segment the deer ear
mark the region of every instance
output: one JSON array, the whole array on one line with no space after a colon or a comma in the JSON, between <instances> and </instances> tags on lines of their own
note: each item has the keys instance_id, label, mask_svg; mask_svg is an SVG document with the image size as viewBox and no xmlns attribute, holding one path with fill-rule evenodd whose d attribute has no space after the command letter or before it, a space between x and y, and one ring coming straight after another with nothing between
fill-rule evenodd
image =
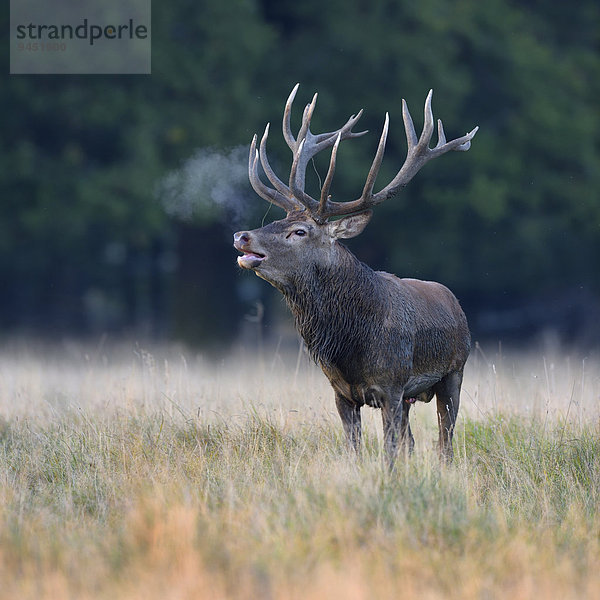
<instances>
[{"instance_id":1,"label":"deer ear","mask_svg":"<svg viewBox=\"0 0 600 600\"><path fill-rule=\"evenodd\" d=\"M331 236L336 239L343 238L345 239L352 238L360 234L364 229L372 217L372 211L369 210L364 212L344 217L338 220L334 221L328 223L328 228Z\"/></svg>"}]
</instances>

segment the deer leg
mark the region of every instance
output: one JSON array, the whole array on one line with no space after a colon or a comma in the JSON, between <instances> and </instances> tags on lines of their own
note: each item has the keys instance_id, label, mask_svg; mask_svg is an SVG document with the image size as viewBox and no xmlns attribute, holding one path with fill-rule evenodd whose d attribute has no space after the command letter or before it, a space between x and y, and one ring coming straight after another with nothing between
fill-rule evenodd
<instances>
[{"instance_id":1,"label":"deer leg","mask_svg":"<svg viewBox=\"0 0 600 600\"><path fill-rule=\"evenodd\" d=\"M393 394L386 398L382 404L382 414L384 438L384 448L389 468L392 468L397 456L399 443L408 448L411 453L414 446L414 439L411 432L409 422L409 416L410 404L403 402L403 394L401 390L398 394Z\"/></svg>"},{"instance_id":2,"label":"deer leg","mask_svg":"<svg viewBox=\"0 0 600 600\"><path fill-rule=\"evenodd\" d=\"M342 421L347 440L352 448L359 453L361 442L361 421L360 406L340 394L336 392L335 397L337 410Z\"/></svg>"},{"instance_id":3,"label":"deer leg","mask_svg":"<svg viewBox=\"0 0 600 600\"><path fill-rule=\"evenodd\" d=\"M436 396L439 431L439 447L440 457L448 462L452 462L453 454L452 441L455 425L460 403L460 390L462 382L463 373L460 371L451 373L443 378L434 388Z\"/></svg>"},{"instance_id":4,"label":"deer leg","mask_svg":"<svg viewBox=\"0 0 600 600\"><path fill-rule=\"evenodd\" d=\"M406 402L402 402L402 407L403 415L401 427L401 440L404 446L407 447L409 454L412 454L414 450L414 438L410 427L409 418L409 412L412 404Z\"/></svg>"}]
</instances>

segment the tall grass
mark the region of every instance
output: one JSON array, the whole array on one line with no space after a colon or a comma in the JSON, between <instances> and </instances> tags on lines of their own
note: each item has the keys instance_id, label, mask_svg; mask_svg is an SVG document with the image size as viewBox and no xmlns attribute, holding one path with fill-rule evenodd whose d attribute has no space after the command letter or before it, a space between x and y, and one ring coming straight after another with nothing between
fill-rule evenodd
<instances>
[{"instance_id":1,"label":"tall grass","mask_svg":"<svg viewBox=\"0 0 600 600\"><path fill-rule=\"evenodd\" d=\"M64 346L51 352L14 350L0 359L0 598L308 598L600 598L600 360L593 358L474 352L464 385L463 406L455 440L455 462L450 468L440 465L435 452L435 406L418 405L411 415L418 450L389 473L383 465L379 413L366 409L366 438L360 461L347 451L327 381L303 358L274 356L258 359L247 354L215 364L185 352L120 348L111 352Z\"/></svg>"}]
</instances>

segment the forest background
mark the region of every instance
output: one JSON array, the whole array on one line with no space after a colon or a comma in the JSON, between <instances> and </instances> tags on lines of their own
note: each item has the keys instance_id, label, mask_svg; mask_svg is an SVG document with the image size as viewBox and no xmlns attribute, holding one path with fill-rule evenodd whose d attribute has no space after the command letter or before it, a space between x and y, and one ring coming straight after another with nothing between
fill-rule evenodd
<instances>
[{"instance_id":1,"label":"forest background","mask_svg":"<svg viewBox=\"0 0 600 600\"><path fill-rule=\"evenodd\" d=\"M361 123L371 134L341 146L333 192L336 200L353 199L359 194L374 153L386 110L390 112L391 130L378 186L386 185L403 162L406 150L401 115L401 98L407 100L418 127L422 122L422 105L429 89L434 88L433 114L443 120L449 138L481 126L470 151L443 157L424 169L399 196L378 207L368 229L349 245L370 266L405 276L442 281L456 293L467 312L475 338L527 343L550 337L568 345L597 346L600 335L600 5L593 0L573 4L535 0L390 1L176 0L152 5L152 75L9 75L7 51L0 90L0 109L3 119L0 159L0 330L3 336L134 336L224 348L239 336L243 323L258 317L267 336L274 333L286 310L270 286L236 267L231 237L237 229L255 227L280 215L252 192L247 180L247 151L252 135L280 121L285 100L296 82L301 82L292 123L297 126L302 105L319 91L313 131L338 128L349 115L365 108ZM270 138L271 161L282 177L289 171L290 155L274 125ZM323 179L328 156L314 165ZM8 14L0 31L7 49Z\"/></svg>"}]
</instances>

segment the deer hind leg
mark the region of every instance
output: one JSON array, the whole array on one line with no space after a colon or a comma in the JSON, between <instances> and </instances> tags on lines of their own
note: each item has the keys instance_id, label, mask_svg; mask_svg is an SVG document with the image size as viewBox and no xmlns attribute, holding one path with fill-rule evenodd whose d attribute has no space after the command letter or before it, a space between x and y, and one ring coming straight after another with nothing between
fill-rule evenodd
<instances>
[{"instance_id":1,"label":"deer hind leg","mask_svg":"<svg viewBox=\"0 0 600 600\"><path fill-rule=\"evenodd\" d=\"M457 371L446 376L437 384L433 388L436 395L439 432L439 447L440 457L451 463L453 457L452 440L458 412L460 404L460 392L463 375L462 371Z\"/></svg>"},{"instance_id":2,"label":"deer hind leg","mask_svg":"<svg viewBox=\"0 0 600 600\"><path fill-rule=\"evenodd\" d=\"M409 419L409 413L411 404L403 401L403 395L401 390L400 393L389 395L381 404L384 436L384 448L389 468L393 467L398 451L399 445L408 450L411 454L414 447L414 439L410 428Z\"/></svg>"},{"instance_id":3,"label":"deer hind leg","mask_svg":"<svg viewBox=\"0 0 600 600\"><path fill-rule=\"evenodd\" d=\"M360 406L342 395L336 392L335 397L337 410L342 421L347 440L351 447L358 453L361 445L361 421Z\"/></svg>"}]
</instances>

